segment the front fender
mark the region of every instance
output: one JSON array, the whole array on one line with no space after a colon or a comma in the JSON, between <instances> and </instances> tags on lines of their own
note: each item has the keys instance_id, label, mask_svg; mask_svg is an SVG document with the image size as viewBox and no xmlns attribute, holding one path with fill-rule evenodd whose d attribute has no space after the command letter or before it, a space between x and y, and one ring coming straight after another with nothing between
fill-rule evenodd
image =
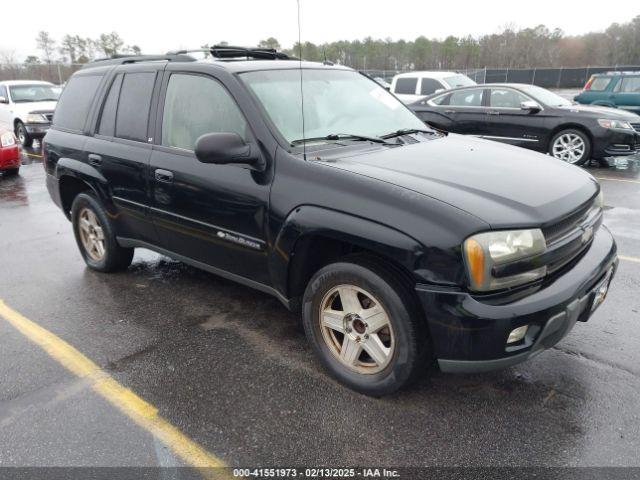
<instances>
[{"instance_id":1,"label":"front fender","mask_svg":"<svg viewBox=\"0 0 640 480\"><path fill-rule=\"evenodd\" d=\"M330 238L356 246L384 257L402 266L409 272L413 272L419 268L421 258L424 256L424 247L415 239L397 230L377 222L330 209L310 205L297 207L287 217L283 223L270 254L269 262L274 286L290 298L288 281L290 269L297 246L302 238L314 235Z\"/></svg>"}]
</instances>

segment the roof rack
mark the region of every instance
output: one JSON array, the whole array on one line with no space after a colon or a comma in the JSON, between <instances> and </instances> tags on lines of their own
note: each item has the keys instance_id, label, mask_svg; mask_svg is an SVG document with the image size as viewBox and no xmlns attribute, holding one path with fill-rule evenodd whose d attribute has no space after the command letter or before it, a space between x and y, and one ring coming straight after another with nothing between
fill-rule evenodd
<instances>
[{"instance_id":1,"label":"roof rack","mask_svg":"<svg viewBox=\"0 0 640 480\"><path fill-rule=\"evenodd\" d=\"M289 56L284 53L271 48L249 47L244 47L224 45L214 45L209 51L213 57L220 59L247 58L262 59L274 59L293 60L294 58Z\"/></svg>"},{"instance_id":2,"label":"roof rack","mask_svg":"<svg viewBox=\"0 0 640 480\"><path fill-rule=\"evenodd\" d=\"M96 59L86 64L81 68L86 68L105 65L114 65L129 64L141 62L152 61L186 62L192 62L197 60L193 57L188 55L180 54L176 52L163 55L115 55L108 58Z\"/></svg>"}]
</instances>

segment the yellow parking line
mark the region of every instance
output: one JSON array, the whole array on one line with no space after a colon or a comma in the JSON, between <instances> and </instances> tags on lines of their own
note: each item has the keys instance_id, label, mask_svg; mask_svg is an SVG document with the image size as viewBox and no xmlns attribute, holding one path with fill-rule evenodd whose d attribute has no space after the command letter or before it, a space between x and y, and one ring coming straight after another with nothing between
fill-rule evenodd
<instances>
[{"instance_id":1,"label":"yellow parking line","mask_svg":"<svg viewBox=\"0 0 640 480\"><path fill-rule=\"evenodd\" d=\"M618 258L625 261L628 261L636 263L640 263L640 258L636 257L628 256L618 255Z\"/></svg>"},{"instance_id":2,"label":"yellow parking line","mask_svg":"<svg viewBox=\"0 0 640 480\"><path fill-rule=\"evenodd\" d=\"M72 346L52 333L22 315L8 306L0 299L0 316L31 341L40 347L51 357L76 376L87 379L95 392L126 415L138 425L159 439L187 464L199 469L204 476L222 478L223 471L214 472L211 468L226 467L224 462L200 446L159 415L157 408L147 402L130 390L120 384L96 364Z\"/></svg>"},{"instance_id":3,"label":"yellow parking line","mask_svg":"<svg viewBox=\"0 0 640 480\"><path fill-rule=\"evenodd\" d=\"M599 180L603 180L614 181L623 182L640 184L640 181L638 180L621 179L609 177L594 177L597 178Z\"/></svg>"},{"instance_id":4,"label":"yellow parking line","mask_svg":"<svg viewBox=\"0 0 640 480\"><path fill-rule=\"evenodd\" d=\"M29 157L39 158L43 158L43 156L41 155L32 154L25 152L21 152L25 155Z\"/></svg>"}]
</instances>

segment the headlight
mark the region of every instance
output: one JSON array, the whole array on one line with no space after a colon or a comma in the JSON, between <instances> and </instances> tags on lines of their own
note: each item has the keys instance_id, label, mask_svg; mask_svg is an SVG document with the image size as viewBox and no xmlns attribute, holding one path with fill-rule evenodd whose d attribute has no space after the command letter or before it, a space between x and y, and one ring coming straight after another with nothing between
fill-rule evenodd
<instances>
[{"instance_id":1,"label":"headlight","mask_svg":"<svg viewBox=\"0 0 640 480\"><path fill-rule=\"evenodd\" d=\"M27 115L26 120L27 123L48 123L48 120L45 115L41 114L31 113Z\"/></svg>"},{"instance_id":2,"label":"headlight","mask_svg":"<svg viewBox=\"0 0 640 480\"><path fill-rule=\"evenodd\" d=\"M546 242L543 234L540 229L527 230L499 231L482 233L471 236L463 244L464 255L470 281L470 289L477 291L487 291L516 286L536 280L545 276L547 272L547 267L543 266L510 276L494 277L493 268L543 253L546 249Z\"/></svg>"},{"instance_id":3,"label":"headlight","mask_svg":"<svg viewBox=\"0 0 640 480\"><path fill-rule=\"evenodd\" d=\"M602 119L598 119L598 122L601 127L609 129L616 129L633 130L633 128L629 122L625 121L618 120Z\"/></svg>"},{"instance_id":4,"label":"headlight","mask_svg":"<svg viewBox=\"0 0 640 480\"><path fill-rule=\"evenodd\" d=\"M11 132L6 132L1 135L0 136L0 143L2 147L7 147L12 146L16 144L16 141L13 133Z\"/></svg>"}]
</instances>

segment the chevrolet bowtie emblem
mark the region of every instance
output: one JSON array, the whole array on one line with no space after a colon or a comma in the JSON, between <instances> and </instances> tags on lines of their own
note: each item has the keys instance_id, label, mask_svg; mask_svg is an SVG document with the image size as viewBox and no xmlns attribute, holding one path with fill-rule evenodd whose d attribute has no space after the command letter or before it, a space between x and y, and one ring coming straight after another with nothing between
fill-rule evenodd
<instances>
[{"instance_id":1,"label":"chevrolet bowtie emblem","mask_svg":"<svg viewBox=\"0 0 640 480\"><path fill-rule=\"evenodd\" d=\"M593 226L585 227L581 238L582 245L590 241L593 236L594 232Z\"/></svg>"}]
</instances>

